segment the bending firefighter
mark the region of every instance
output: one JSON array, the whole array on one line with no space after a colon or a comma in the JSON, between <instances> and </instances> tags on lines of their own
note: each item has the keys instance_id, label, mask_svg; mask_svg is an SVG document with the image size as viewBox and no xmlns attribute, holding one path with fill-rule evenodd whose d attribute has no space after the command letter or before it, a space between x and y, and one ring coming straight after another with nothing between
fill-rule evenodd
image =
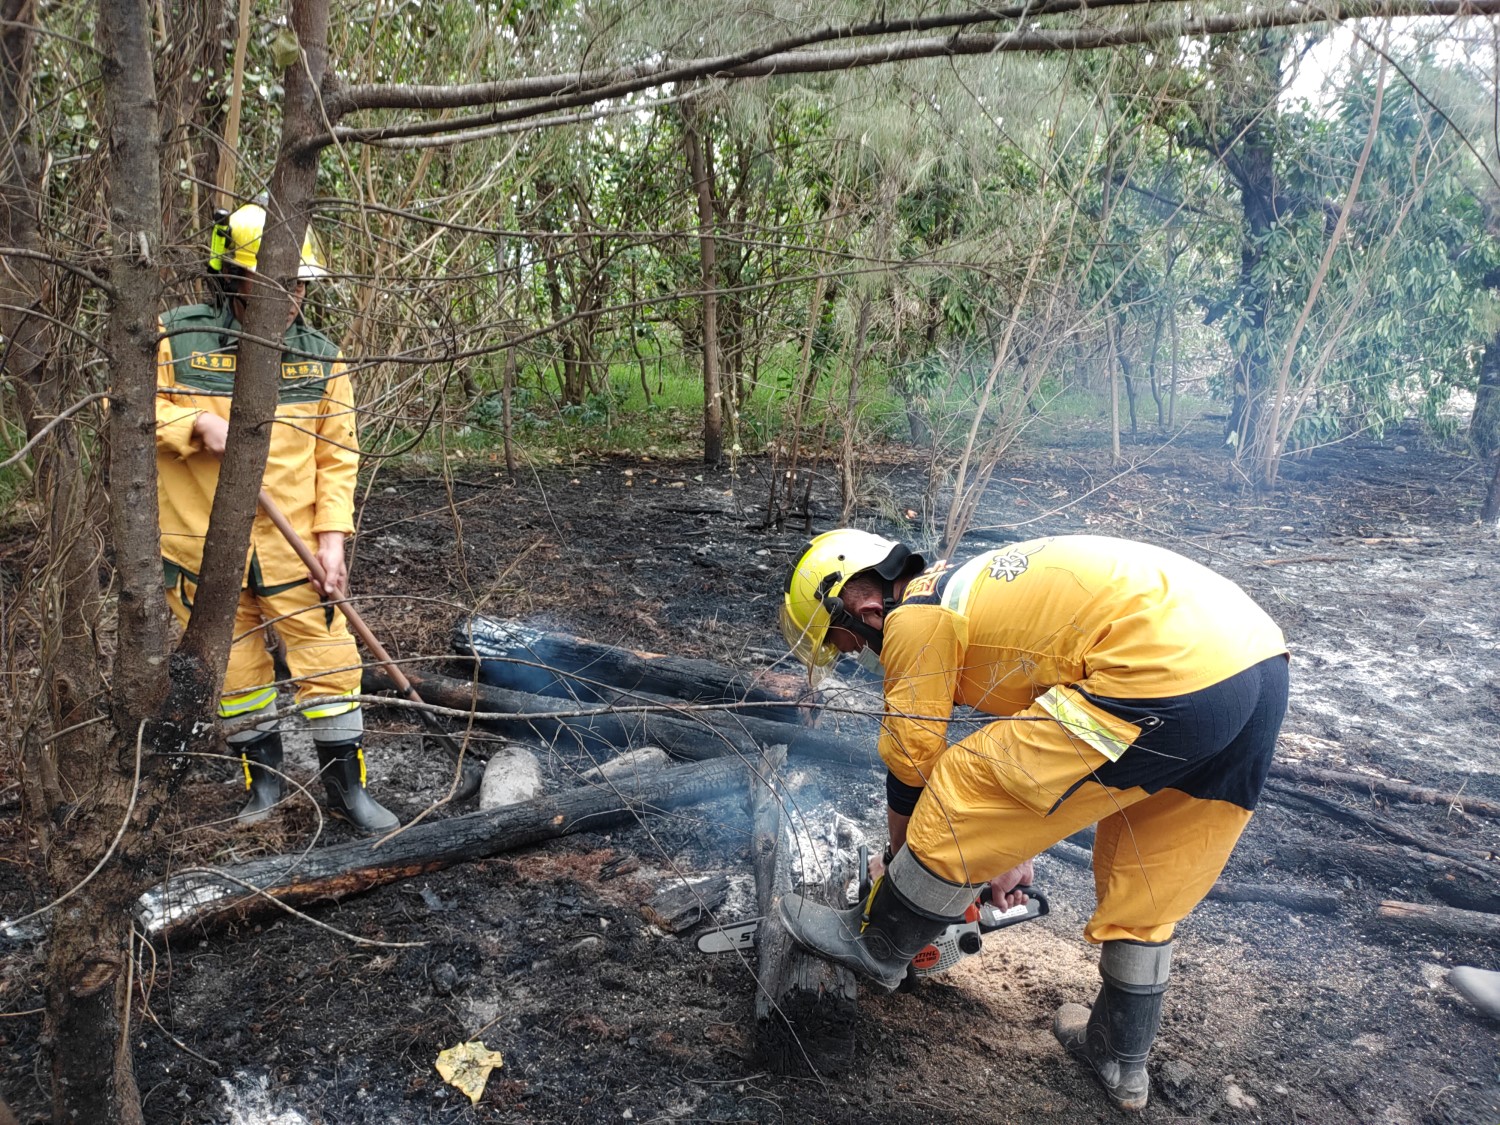
<instances>
[{"instance_id":1,"label":"bending firefighter","mask_svg":"<svg viewBox=\"0 0 1500 1125\"><path fill-rule=\"evenodd\" d=\"M358 460L352 389L337 346L301 318L307 280L327 274L310 232L304 244L281 356L281 381L263 487L307 544L312 547L328 578L321 590L263 511L255 517L220 709L221 718L263 720L228 738L243 764L249 799L237 818L246 825L263 819L283 795L281 736L277 729L275 676L263 629L271 626L285 644L287 664L297 682L296 699L315 739L330 811L370 834L395 828L399 820L366 793L362 711L357 701L362 664L342 615L322 597L341 594L346 584L345 536L353 532L353 499ZM217 226L210 269L222 278L220 303L183 306L164 314L158 356L157 447L161 540L169 605L184 624L192 611L235 386L241 316L256 275L257 257L266 218L264 209L251 203L236 210Z\"/></svg>"},{"instance_id":2,"label":"bending firefighter","mask_svg":"<svg viewBox=\"0 0 1500 1125\"><path fill-rule=\"evenodd\" d=\"M1089 1063L1117 1107L1142 1109L1150 1091L1145 1062L1159 1025L1175 925L1203 898L1221 871L1257 802L1287 703L1288 657L1280 629L1238 586L1189 560L1154 546L1103 537L1063 536L1014 544L954 566L942 561L929 568L905 546L861 531L843 528L812 539L788 580L780 617L787 640L814 675L846 652L883 666L886 717L878 748L886 765L892 860L868 902L842 913L789 894L782 902L781 917L799 944L892 988L915 953L965 911L981 884L991 880L996 899L1027 878L1031 856L1083 828L1097 823L1093 862L1098 903L1084 936L1101 947L1101 987L1092 1009L1066 1004L1055 1014L1054 1034L1070 1052ZM945 729L955 701L999 718L950 746Z\"/></svg>"}]
</instances>

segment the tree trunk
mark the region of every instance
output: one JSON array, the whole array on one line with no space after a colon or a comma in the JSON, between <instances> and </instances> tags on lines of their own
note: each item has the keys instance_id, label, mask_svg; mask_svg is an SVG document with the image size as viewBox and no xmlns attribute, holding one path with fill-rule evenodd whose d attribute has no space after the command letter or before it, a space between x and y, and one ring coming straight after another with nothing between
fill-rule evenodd
<instances>
[{"instance_id":1,"label":"tree trunk","mask_svg":"<svg viewBox=\"0 0 1500 1125\"><path fill-rule=\"evenodd\" d=\"M1236 132L1239 139L1226 165L1240 190L1243 221L1238 289L1239 318L1236 327L1241 343L1233 367L1233 401L1228 424L1237 459L1258 446L1261 400L1272 378L1270 342L1267 337L1267 318L1272 299L1269 278L1260 267L1269 234L1276 222L1275 140L1278 130L1277 100L1281 89L1281 61L1285 47L1285 33L1273 29L1256 33L1247 44L1240 89L1236 93L1244 127Z\"/></svg>"},{"instance_id":2,"label":"tree trunk","mask_svg":"<svg viewBox=\"0 0 1500 1125\"><path fill-rule=\"evenodd\" d=\"M1500 456L1496 456L1495 470L1491 478L1481 513L1481 520L1486 523L1495 523L1500 522Z\"/></svg>"},{"instance_id":3,"label":"tree trunk","mask_svg":"<svg viewBox=\"0 0 1500 1125\"><path fill-rule=\"evenodd\" d=\"M858 480L857 467L859 458L858 443L860 372L864 361L870 316L871 302L868 296L861 294L859 302L850 355L849 378L843 438L841 445L840 470L842 501L841 523L848 525L853 519L858 500Z\"/></svg>"},{"instance_id":4,"label":"tree trunk","mask_svg":"<svg viewBox=\"0 0 1500 1125\"><path fill-rule=\"evenodd\" d=\"M271 175L265 230L259 250L257 276L275 284L254 286L246 304L227 442L211 512L202 573L193 611L180 645L172 688L184 714L207 714L219 691L227 661L234 613L240 595L251 530L257 514L257 496L263 479L280 382L280 340L284 334L316 180L317 152L303 143L323 128L325 116L319 92L326 66L327 0L294 0L290 14L302 57L285 70L285 113L277 159Z\"/></svg>"},{"instance_id":5,"label":"tree trunk","mask_svg":"<svg viewBox=\"0 0 1500 1125\"><path fill-rule=\"evenodd\" d=\"M1149 389L1155 404L1158 430L1164 429L1166 423L1163 397L1158 376L1158 358L1164 325L1165 309L1158 305L1155 318L1148 362L1148 375Z\"/></svg>"},{"instance_id":6,"label":"tree trunk","mask_svg":"<svg viewBox=\"0 0 1500 1125\"><path fill-rule=\"evenodd\" d=\"M1487 343L1481 358L1477 393L1469 428L1470 438L1482 458L1500 452L1500 332Z\"/></svg>"},{"instance_id":7,"label":"tree trunk","mask_svg":"<svg viewBox=\"0 0 1500 1125\"><path fill-rule=\"evenodd\" d=\"M1111 432L1111 463L1117 465L1122 459L1120 436L1119 377L1118 350L1114 323L1112 318L1107 323L1106 330L1108 339L1107 354L1109 381Z\"/></svg>"},{"instance_id":8,"label":"tree trunk","mask_svg":"<svg viewBox=\"0 0 1500 1125\"><path fill-rule=\"evenodd\" d=\"M135 802L147 731L144 724L165 695L167 635L157 548L154 443L155 407L155 321L161 288L156 255L161 252L160 132L153 73L151 9L141 0L101 0L99 29L106 122L113 301L104 344L110 363L109 456L113 542L119 578L118 638L120 656L108 692L103 691L100 655L87 641L102 617L94 565L66 579L60 606L65 619L51 623L64 634L63 655L77 679L54 673L53 711L71 726L84 717L79 705L109 698L117 734L95 725L86 741L71 738L58 762L64 788L77 803L48 851L48 876L55 893L81 887L55 914L49 946L46 987L54 1120L133 1124L141 1120L128 1028L133 924L128 910L153 842L142 827L154 801ZM65 560L88 544L72 519L51 525L51 549ZM56 480L53 506L75 500L87 474L64 457L73 483Z\"/></svg>"},{"instance_id":9,"label":"tree trunk","mask_svg":"<svg viewBox=\"0 0 1500 1125\"><path fill-rule=\"evenodd\" d=\"M696 107L690 106L687 112L684 136L690 174L697 199L699 222L700 272L702 292L701 336L704 395L704 463L716 467L723 458L723 410L718 348L716 246L714 232L713 188L699 125L704 117Z\"/></svg>"},{"instance_id":10,"label":"tree trunk","mask_svg":"<svg viewBox=\"0 0 1500 1125\"><path fill-rule=\"evenodd\" d=\"M1175 411L1179 382L1179 368L1180 346L1176 307L1174 302L1169 314L1170 346L1170 381L1167 414L1167 427L1175 426Z\"/></svg>"}]
</instances>

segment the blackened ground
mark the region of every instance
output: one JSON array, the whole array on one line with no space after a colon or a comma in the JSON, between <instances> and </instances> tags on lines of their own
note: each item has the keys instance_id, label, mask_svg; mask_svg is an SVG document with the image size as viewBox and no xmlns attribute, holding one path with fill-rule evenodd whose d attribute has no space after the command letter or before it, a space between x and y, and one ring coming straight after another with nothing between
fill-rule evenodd
<instances>
[{"instance_id":1,"label":"blackened ground","mask_svg":"<svg viewBox=\"0 0 1500 1125\"><path fill-rule=\"evenodd\" d=\"M1079 936L1093 901L1089 874L1044 858L1037 867L1055 908L1050 919L991 936L982 955L906 994L861 996L855 1074L776 1077L754 1056L753 978L736 956L707 957L645 922L640 905L681 877L724 872L737 881L723 917L745 912L749 823L741 800L724 800L608 834L583 834L534 850L473 863L312 911L328 926L390 945L366 946L290 918L177 943L144 967L150 1002L136 1013L137 1066L148 1123L397 1124L439 1122L1098 1122L1119 1118L1050 1035L1053 1008L1094 995L1097 955ZM1289 465L1270 500L1239 491L1210 422L1181 439L1128 445L1129 470L1111 469L1101 435L1084 433L1018 454L992 485L972 546L1046 533L1088 531L1139 538L1174 548L1239 580L1284 626L1294 651L1294 693L1281 758L1392 777L1500 801L1497 538L1474 523L1485 479L1478 464L1407 435L1335 447ZM1500 969L1495 945L1476 938L1398 935L1373 922L1380 899L1437 902L1445 869L1373 828L1334 815L1346 808L1436 839L1485 873L1468 881L1493 900L1500 832L1495 820L1338 789L1313 789L1333 810L1281 795L1266 800L1231 862L1226 879L1328 889L1343 897L1336 916L1296 913L1272 903L1205 903L1182 925L1144 1122L1492 1123L1500 1121L1499 1026L1469 1009L1443 979L1453 963ZM764 668L782 649L773 624L780 579L806 536L806 525L762 528L770 465L746 460L733 472L623 458L545 468L512 485L489 462L451 461L452 481L382 476L366 501L354 572L371 624L404 656L446 653L454 618L470 608L634 647ZM254 836L204 824L229 814L240 797L228 768L202 772L177 814L183 858L226 860L304 844L315 820L301 807ZM880 778L792 762L787 777L796 815L811 835L827 834L836 808L876 845L882 844ZM441 765L400 717L373 716L372 787L405 818L439 792ZM917 460L895 452L867 472L861 524L916 537L921 529L890 522L924 510L925 476ZM44 1112L39 1016L0 1018L0 1091L34 1121ZM437 1077L436 1053L475 1036L505 1056L477 1107ZM39 1006L37 949L19 944L0 953L0 1005L7 1014ZM13 804L0 810L0 913L26 905L23 835ZM1348 863L1350 843L1395 847L1390 871ZM831 477L815 490L814 531L839 522ZM577 752L540 750L550 779L561 786L580 763ZM311 771L307 747L296 748L293 770Z\"/></svg>"}]
</instances>

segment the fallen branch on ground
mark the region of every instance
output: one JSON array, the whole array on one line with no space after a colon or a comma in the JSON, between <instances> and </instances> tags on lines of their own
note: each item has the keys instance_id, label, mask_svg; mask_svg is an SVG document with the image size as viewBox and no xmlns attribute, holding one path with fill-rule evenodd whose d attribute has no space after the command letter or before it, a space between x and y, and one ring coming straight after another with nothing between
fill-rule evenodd
<instances>
[{"instance_id":1,"label":"fallen branch on ground","mask_svg":"<svg viewBox=\"0 0 1500 1125\"><path fill-rule=\"evenodd\" d=\"M1458 809L1471 815L1500 819L1500 803L1477 797L1437 790L1387 778L1325 768L1277 760L1270 767L1270 777L1293 781L1337 786L1357 791L1374 792L1410 803L1425 804Z\"/></svg>"},{"instance_id":2,"label":"fallen branch on ground","mask_svg":"<svg viewBox=\"0 0 1500 1125\"><path fill-rule=\"evenodd\" d=\"M792 756L873 768L880 764L870 740L860 740L741 713L729 714L699 705L685 705L681 711L618 711L599 706L580 706L565 714L557 714L556 700L431 673L412 673L409 679L426 700L457 710L546 717L485 719L483 724L515 738L551 741L559 736L579 738L586 746L628 747L654 744L679 757L700 760L734 754L757 758L762 747L785 742ZM366 691L389 691L392 685L377 668L365 670Z\"/></svg>"},{"instance_id":3,"label":"fallen branch on ground","mask_svg":"<svg viewBox=\"0 0 1500 1125\"><path fill-rule=\"evenodd\" d=\"M737 759L680 765L645 777L623 779L611 786L587 786L515 805L416 825L386 840L357 841L290 856L275 856L221 868L231 879L220 878L212 867L182 871L140 896L136 913L149 937L169 937L276 909L271 899L290 904L340 898L398 880L581 831L591 831L633 821L648 813L712 799L743 787L746 769ZM260 888L262 893L247 895L241 882Z\"/></svg>"},{"instance_id":4,"label":"fallen branch on ground","mask_svg":"<svg viewBox=\"0 0 1500 1125\"><path fill-rule=\"evenodd\" d=\"M1387 900L1380 903L1371 922L1378 928L1392 928L1429 934L1474 936L1492 940L1500 939L1500 916L1488 913L1462 910L1451 907Z\"/></svg>"}]
</instances>

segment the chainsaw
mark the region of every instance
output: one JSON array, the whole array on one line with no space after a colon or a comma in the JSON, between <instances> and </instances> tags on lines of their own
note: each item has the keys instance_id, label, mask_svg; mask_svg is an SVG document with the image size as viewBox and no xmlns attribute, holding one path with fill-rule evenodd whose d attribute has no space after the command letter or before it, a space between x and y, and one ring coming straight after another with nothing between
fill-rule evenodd
<instances>
[{"instance_id":1,"label":"chainsaw","mask_svg":"<svg viewBox=\"0 0 1500 1125\"><path fill-rule=\"evenodd\" d=\"M951 924L912 959L909 976L922 977L947 971L964 959L981 951L984 935L1047 915L1050 908L1046 896L1029 885L1014 888L1027 894L1028 902L1006 909L998 907L991 901L990 887L986 885L974 903L967 908L963 920ZM753 949L763 918L755 918L707 930L696 941L700 952L713 954ZM859 848L859 894L861 903L867 900L871 887L868 865L868 848Z\"/></svg>"}]
</instances>

